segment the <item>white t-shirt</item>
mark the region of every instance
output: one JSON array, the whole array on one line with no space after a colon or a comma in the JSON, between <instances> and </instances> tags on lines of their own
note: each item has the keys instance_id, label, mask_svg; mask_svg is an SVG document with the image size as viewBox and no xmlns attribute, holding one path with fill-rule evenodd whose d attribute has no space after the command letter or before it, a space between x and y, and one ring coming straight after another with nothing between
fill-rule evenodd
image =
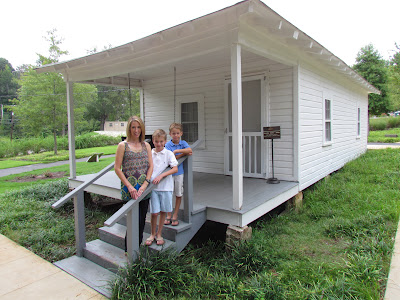
<instances>
[{"instance_id":1,"label":"white t-shirt","mask_svg":"<svg viewBox=\"0 0 400 300\"><path fill-rule=\"evenodd\" d=\"M164 148L161 152L156 152L154 148L152 149L153 169L153 173L151 178L151 182L159 175L168 167L173 167L178 165L178 163L173 152ZM153 189L156 191L174 191L174 184L173 180L172 175L168 175L168 176L163 178L158 185Z\"/></svg>"}]
</instances>

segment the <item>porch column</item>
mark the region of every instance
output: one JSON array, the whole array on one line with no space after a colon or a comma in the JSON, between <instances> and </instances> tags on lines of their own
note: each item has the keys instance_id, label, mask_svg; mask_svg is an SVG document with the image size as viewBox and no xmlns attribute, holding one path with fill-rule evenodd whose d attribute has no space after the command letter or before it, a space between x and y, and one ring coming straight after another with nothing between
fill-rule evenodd
<instances>
[{"instance_id":1,"label":"porch column","mask_svg":"<svg viewBox=\"0 0 400 300\"><path fill-rule=\"evenodd\" d=\"M243 202L243 167L242 144L242 102L241 57L241 46L238 44L233 44L231 48L231 77L232 81L231 85L232 91L231 90L232 98L232 150L233 192L233 210L240 210Z\"/></svg>"},{"instance_id":2,"label":"porch column","mask_svg":"<svg viewBox=\"0 0 400 300\"><path fill-rule=\"evenodd\" d=\"M68 132L69 152L69 156L70 174L70 178L76 178L76 169L75 146L75 142L74 119L74 112L73 89L73 83L67 80L66 84L67 96L67 102L68 124Z\"/></svg>"}]
</instances>

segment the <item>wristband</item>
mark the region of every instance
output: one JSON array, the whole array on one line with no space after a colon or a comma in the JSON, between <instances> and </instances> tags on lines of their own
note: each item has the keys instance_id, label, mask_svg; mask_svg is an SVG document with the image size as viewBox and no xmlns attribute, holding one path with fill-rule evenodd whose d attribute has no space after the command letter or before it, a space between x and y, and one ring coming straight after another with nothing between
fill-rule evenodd
<instances>
[{"instance_id":1,"label":"wristband","mask_svg":"<svg viewBox=\"0 0 400 300\"><path fill-rule=\"evenodd\" d=\"M150 180L146 178L145 181L149 183L147 184L150 184Z\"/></svg>"}]
</instances>

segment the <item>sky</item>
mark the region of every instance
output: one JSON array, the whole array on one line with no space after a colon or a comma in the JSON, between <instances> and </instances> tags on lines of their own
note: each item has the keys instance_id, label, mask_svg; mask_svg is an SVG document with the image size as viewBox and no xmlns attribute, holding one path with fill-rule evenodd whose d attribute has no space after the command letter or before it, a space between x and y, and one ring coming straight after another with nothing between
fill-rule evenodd
<instances>
[{"instance_id":1,"label":"sky","mask_svg":"<svg viewBox=\"0 0 400 300\"><path fill-rule=\"evenodd\" d=\"M15 68L23 64L35 64L38 57L37 53L48 56L49 43L45 39L47 32L55 28L58 36L64 38L60 49L69 51L69 56L61 56L61 61L72 59L87 55L87 51L96 48L100 50L109 45L115 47L135 40L237 3L238 0L117 0L110 1L94 0L73 0L65 1L43 0L21 0L17 1L4 1L1 6L2 12L0 19L0 57L7 59ZM385 60L395 53L395 43L400 44L400 22L398 22L398 13L400 9L400 0L338 0L334 1L314 0L262 0L265 4L326 48L349 65L353 65L358 52L364 46L371 42Z\"/></svg>"}]
</instances>

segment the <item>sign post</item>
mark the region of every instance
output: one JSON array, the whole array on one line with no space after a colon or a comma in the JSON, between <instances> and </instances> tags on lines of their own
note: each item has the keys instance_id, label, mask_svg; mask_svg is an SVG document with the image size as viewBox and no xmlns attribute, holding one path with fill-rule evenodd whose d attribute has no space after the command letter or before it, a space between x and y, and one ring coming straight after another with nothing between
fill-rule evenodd
<instances>
[{"instance_id":1,"label":"sign post","mask_svg":"<svg viewBox=\"0 0 400 300\"><path fill-rule=\"evenodd\" d=\"M267 183L274 184L280 183L280 182L274 175L274 160L273 143L274 139L280 139L281 132L280 130L280 126L273 126L271 127L263 127L263 131L264 139L271 139L272 160L272 178L268 178L267 181Z\"/></svg>"}]
</instances>

